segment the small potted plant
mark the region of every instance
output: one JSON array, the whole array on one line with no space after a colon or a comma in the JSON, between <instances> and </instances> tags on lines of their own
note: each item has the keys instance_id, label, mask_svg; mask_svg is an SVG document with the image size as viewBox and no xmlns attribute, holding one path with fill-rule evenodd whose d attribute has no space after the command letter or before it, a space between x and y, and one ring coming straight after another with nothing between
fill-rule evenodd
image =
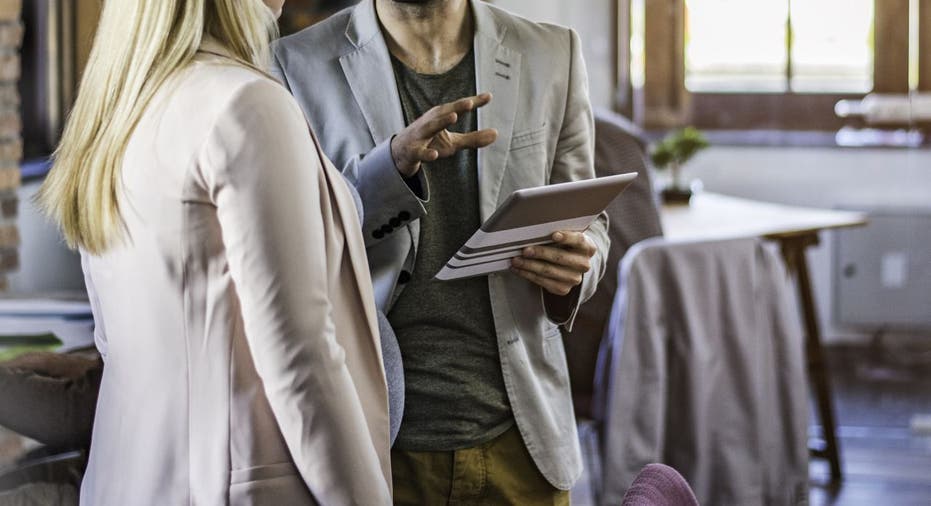
<instances>
[{"instance_id":1,"label":"small potted plant","mask_svg":"<svg viewBox=\"0 0 931 506\"><path fill-rule=\"evenodd\" d=\"M671 172L671 181L667 187L663 189L662 194L663 201L667 203L688 203L693 193L689 185L684 185L681 179L681 167L700 151L710 146L704 135L697 129L693 127L688 127L670 134L657 145L652 152L651 159L656 169L663 170L668 167Z\"/></svg>"}]
</instances>

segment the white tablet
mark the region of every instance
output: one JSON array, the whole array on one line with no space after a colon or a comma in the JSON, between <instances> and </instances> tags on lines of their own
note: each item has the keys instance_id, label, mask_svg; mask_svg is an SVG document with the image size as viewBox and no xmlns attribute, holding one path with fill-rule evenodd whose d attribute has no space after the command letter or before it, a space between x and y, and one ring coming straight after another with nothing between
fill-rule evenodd
<instances>
[{"instance_id":1,"label":"white tablet","mask_svg":"<svg viewBox=\"0 0 931 506\"><path fill-rule=\"evenodd\" d=\"M440 280L449 280L487 274L508 269L512 258L520 255L524 247L552 243L552 234L558 231L583 231L638 177L636 172L617 175L519 190L512 193L502 205L485 222L446 264L435 277Z\"/></svg>"}]
</instances>

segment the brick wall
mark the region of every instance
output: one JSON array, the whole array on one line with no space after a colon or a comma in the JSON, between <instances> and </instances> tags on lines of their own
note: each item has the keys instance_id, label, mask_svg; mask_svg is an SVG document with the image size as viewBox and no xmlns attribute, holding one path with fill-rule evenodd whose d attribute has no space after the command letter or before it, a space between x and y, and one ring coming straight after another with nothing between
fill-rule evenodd
<instances>
[{"instance_id":1,"label":"brick wall","mask_svg":"<svg viewBox=\"0 0 931 506\"><path fill-rule=\"evenodd\" d=\"M16 223L16 218L18 211L18 200L16 191L20 184L20 163L22 156L21 121L17 85L20 75L19 49L23 34L23 28L20 19L22 0L0 0L0 291L6 290L7 286L6 274L19 266L18 249L20 238Z\"/></svg>"}]
</instances>

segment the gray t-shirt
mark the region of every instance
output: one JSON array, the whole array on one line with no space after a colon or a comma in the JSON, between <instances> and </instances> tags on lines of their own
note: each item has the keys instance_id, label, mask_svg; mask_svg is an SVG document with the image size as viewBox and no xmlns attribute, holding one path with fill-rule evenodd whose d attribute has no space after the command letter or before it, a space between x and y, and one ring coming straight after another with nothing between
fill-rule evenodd
<instances>
[{"instance_id":1,"label":"gray t-shirt","mask_svg":"<svg viewBox=\"0 0 931 506\"><path fill-rule=\"evenodd\" d=\"M422 170L430 188L430 199L426 204L427 214L420 219L420 240L413 272L401 274L406 286L388 316L397 334L403 360L406 387L404 415L395 448L412 451L447 451L477 446L493 439L511 427L513 420L503 379L487 279L482 277L453 281L437 281L433 277L480 225L477 150L464 150L451 157L422 165ZM392 58L402 106L408 125L434 106L476 94L474 53L470 51L457 66L444 74L432 75L419 74ZM464 113L449 131L464 132L477 129L477 114Z\"/></svg>"}]
</instances>

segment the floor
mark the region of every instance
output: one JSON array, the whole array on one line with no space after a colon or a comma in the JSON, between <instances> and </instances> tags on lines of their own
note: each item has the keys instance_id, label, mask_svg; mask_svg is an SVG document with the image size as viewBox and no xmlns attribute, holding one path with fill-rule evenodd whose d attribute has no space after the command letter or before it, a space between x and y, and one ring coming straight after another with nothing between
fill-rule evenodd
<instances>
[{"instance_id":1,"label":"floor","mask_svg":"<svg viewBox=\"0 0 931 506\"><path fill-rule=\"evenodd\" d=\"M931 336L924 342L913 340L910 345L887 338L873 346L843 346L829 348L828 354L832 375L844 473L845 477L839 489L834 490L824 485L828 474L827 463L813 460L811 467L810 505L854 506L869 505L892 506L931 506L931 387ZM813 424L812 433L820 433L820 427Z\"/></svg>"},{"instance_id":2,"label":"floor","mask_svg":"<svg viewBox=\"0 0 931 506\"><path fill-rule=\"evenodd\" d=\"M839 489L832 489L826 485L828 471L826 462L812 461L811 468L810 506L931 506L931 336L925 343L908 347L890 341L875 347L851 346L832 347L827 350L831 367L845 479ZM20 455L36 445L0 428L0 470ZM593 499L584 486L573 489L573 505L593 504ZM812 424L812 434L820 434L820 427ZM918 419L922 415L929 417L925 423ZM915 422L923 427L910 427Z\"/></svg>"}]
</instances>

